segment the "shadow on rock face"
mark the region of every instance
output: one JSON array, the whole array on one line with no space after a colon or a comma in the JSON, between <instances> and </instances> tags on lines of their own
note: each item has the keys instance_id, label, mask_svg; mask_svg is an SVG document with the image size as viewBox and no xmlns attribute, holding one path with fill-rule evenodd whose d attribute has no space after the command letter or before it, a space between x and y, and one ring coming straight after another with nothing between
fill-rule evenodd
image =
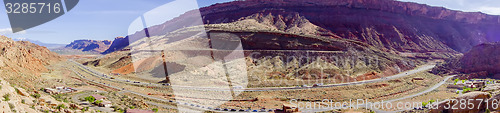
<instances>
[{"instance_id":1,"label":"shadow on rock face","mask_svg":"<svg viewBox=\"0 0 500 113\"><path fill-rule=\"evenodd\" d=\"M179 64L178 64L174 62L166 62L167 71L165 71L165 69L163 65L163 64L157 66L149 73L151 73L153 77L160 78L164 78L169 75L174 74L178 72L180 72L184 70L186 66Z\"/></svg>"}]
</instances>

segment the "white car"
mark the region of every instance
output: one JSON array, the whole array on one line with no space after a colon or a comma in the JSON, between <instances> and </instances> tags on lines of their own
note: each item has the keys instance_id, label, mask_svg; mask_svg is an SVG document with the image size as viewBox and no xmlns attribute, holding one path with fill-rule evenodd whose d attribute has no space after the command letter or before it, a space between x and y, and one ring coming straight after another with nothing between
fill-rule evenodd
<instances>
[{"instance_id":1,"label":"white car","mask_svg":"<svg viewBox=\"0 0 500 113\"><path fill-rule=\"evenodd\" d=\"M233 89L243 89L243 86L233 86Z\"/></svg>"}]
</instances>

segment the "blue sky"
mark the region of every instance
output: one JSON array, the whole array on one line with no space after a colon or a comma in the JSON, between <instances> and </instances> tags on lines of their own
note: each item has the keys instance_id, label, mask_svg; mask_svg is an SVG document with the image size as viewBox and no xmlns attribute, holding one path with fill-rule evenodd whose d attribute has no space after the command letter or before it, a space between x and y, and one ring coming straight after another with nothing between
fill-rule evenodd
<instances>
[{"instance_id":1,"label":"blue sky","mask_svg":"<svg viewBox=\"0 0 500 113\"><path fill-rule=\"evenodd\" d=\"M5 35L12 38L27 38L33 40L37 40L48 43L52 43L67 44L77 39L113 40L116 36L123 36L128 34L129 25L138 17L147 12L155 8L173 1L174 0L80 0L80 3L73 9L62 16L56 19L25 31L14 34L10 31L10 24L5 10L0 10L0 35ZM409 1L426 4L434 6L440 6L456 10L475 12L479 11L490 14L500 15L500 0L399 0L402 1ZM215 3L231 1L233 0L198 0L198 6L201 7L207 6Z\"/></svg>"},{"instance_id":2,"label":"blue sky","mask_svg":"<svg viewBox=\"0 0 500 113\"><path fill-rule=\"evenodd\" d=\"M465 11L466 12L482 12L488 14L496 15L500 15L500 0L398 0L401 1L413 2L435 6L444 7L449 9Z\"/></svg>"},{"instance_id":3,"label":"blue sky","mask_svg":"<svg viewBox=\"0 0 500 113\"><path fill-rule=\"evenodd\" d=\"M11 31L10 24L5 10L0 10L0 35L5 35L11 38L25 38L33 40L38 40L47 43L52 43L67 44L77 39L113 40L115 37L127 35L129 26L129 24L144 13L164 4L174 1L172 0L80 0L77 6L65 14L49 22L24 31L13 34ZM198 0L198 6L201 7L210 5L214 3L232 1L230 0Z\"/></svg>"}]
</instances>

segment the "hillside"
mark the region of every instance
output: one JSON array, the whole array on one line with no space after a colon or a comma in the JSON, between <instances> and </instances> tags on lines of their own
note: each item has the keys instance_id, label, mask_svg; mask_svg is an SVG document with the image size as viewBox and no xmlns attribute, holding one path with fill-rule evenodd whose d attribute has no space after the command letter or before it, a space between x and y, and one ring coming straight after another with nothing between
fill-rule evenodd
<instances>
[{"instance_id":1,"label":"hillside","mask_svg":"<svg viewBox=\"0 0 500 113\"><path fill-rule=\"evenodd\" d=\"M0 62L0 67L3 72L9 71L18 73L35 74L42 72L48 71L44 66L48 65L54 62L62 60L60 56L50 51L45 47L40 46L26 41L14 41L11 39L4 36L0 36Z\"/></svg>"},{"instance_id":2,"label":"hillside","mask_svg":"<svg viewBox=\"0 0 500 113\"><path fill-rule=\"evenodd\" d=\"M500 61L500 42L494 42L492 43L486 43L478 45L474 47L469 51L463 55L463 56L447 60L446 62L440 65L433 70L436 74L440 74L449 73L462 75L463 78L500 78L500 70L498 61Z\"/></svg>"},{"instance_id":3,"label":"hillside","mask_svg":"<svg viewBox=\"0 0 500 113\"><path fill-rule=\"evenodd\" d=\"M387 76L411 69L422 63L420 61L384 52L374 47L358 41L348 40L340 38L327 38L310 34L306 35L293 34L278 30L267 30L262 28L250 29L240 29L242 24L236 23L231 23L227 24L213 24L202 26L197 26L180 29L167 35L157 36L141 39L131 44L129 52L125 51L121 51L108 54L106 56L85 62L82 64L98 67L103 67L110 70L109 73L148 75L159 82L165 79L165 71L161 65L167 65L168 69L168 73L170 77L181 77L175 79L187 79L191 76L195 76L196 73L208 71L206 79L198 79L201 80L216 81L224 77L215 77L222 75L219 68L218 60L229 57L231 59L226 62L243 67L247 67L248 76L251 82L263 81L280 79L291 80L306 80L329 79L336 77L340 77L360 80L377 78L383 76ZM241 41L242 50L237 50L236 53L241 52L243 56L223 56L231 54L226 51L235 49L232 43L235 41ZM147 52L151 50L165 49L167 55L161 55L160 52ZM199 33L200 27L207 31L207 35ZM167 64L162 64L162 56L167 60ZM231 73L246 74L247 72L241 72L235 71ZM216 49L211 56L209 49ZM258 53L258 56L254 56L253 53ZM147 43L149 39L153 43ZM280 72L286 74L281 76ZM302 58L307 58L305 62Z\"/></svg>"},{"instance_id":4,"label":"hillside","mask_svg":"<svg viewBox=\"0 0 500 113\"><path fill-rule=\"evenodd\" d=\"M40 75L44 73L50 72L52 70L47 69L46 66L65 60L57 54L51 51L45 47L34 44L27 41L15 41L11 39L4 36L0 36L0 74L3 79L7 81L11 84L16 84L19 86L26 88L34 88L34 86L38 84Z\"/></svg>"},{"instance_id":5,"label":"hillside","mask_svg":"<svg viewBox=\"0 0 500 113\"><path fill-rule=\"evenodd\" d=\"M500 78L500 43L496 42L497 43L487 43L476 46L473 48L468 52L460 59L461 69L459 69L460 72L467 73L472 78L481 77L485 77Z\"/></svg>"},{"instance_id":6,"label":"hillside","mask_svg":"<svg viewBox=\"0 0 500 113\"><path fill-rule=\"evenodd\" d=\"M434 7L422 4L389 0L280 0L246 0L244 1L236 1L225 3L217 4L199 9L200 13L196 11L191 11L171 20L159 25L153 26L149 28L149 34L153 36L164 35L164 34L192 24L192 21L196 21L197 15L201 13L202 21L206 24L214 24L229 23L252 19L265 26L291 33L314 34L320 36L349 39L366 43L379 48L385 51L392 51L404 53L426 53L433 54L466 52L476 45L486 42L500 41L494 37L500 35L496 30L500 28L500 17L476 12L464 12L451 10L440 7ZM133 37L139 38L143 36L144 30L128 37Z\"/></svg>"}]
</instances>

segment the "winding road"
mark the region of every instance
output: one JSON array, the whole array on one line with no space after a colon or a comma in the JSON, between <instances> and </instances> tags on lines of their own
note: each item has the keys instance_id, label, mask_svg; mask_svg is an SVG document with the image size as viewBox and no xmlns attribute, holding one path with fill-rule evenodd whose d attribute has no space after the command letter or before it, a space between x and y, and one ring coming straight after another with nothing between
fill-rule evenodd
<instances>
[{"instance_id":1,"label":"winding road","mask_svg":"<svg viewBox=\"0 0 500 113\"><path fill-rule=\"evenodd\" d=\"M312 87L280 87L258 88L249 88L233 89L236 91L263 91L286 90L308 89L313 88L322 88L343 86L364 84L385 81L399 78L414 74L434 68L435 64L430 63L425 65L420 66L415 69L407 71L391 76L368 80L345 83L333 84L329 84L320 86ZM230 91L230 89L225 88L203 87L181 86L176 85L166 86L160 84L152 83L143 83L139 82L139 83L126 80L117 79L113 79L105 74L101 73L83 65L72 60L69 60L69 62L75 63L75 64L89 72L90 75L105 79L105 80L136 85L152 86L163 87L174 87L181 88L198 90L221 91ZM127 90L107 84L98 82L98 84L105 85L119 90L137 95L153 100L166 102L177 103L177 105L194 105L187 103L181 103L173 101L155 97L132 91ZM415 94L400 98L388 100L383 102L392 102L405 99L410 98L424 94L436 89L440 86L444 84L446 80L454 76L448 76L444 80L432 87L424 91ZM178 108L175 106L165 105L152 102L148 102L148 104L156 105L157 106L167 108ZM333 110L334 109L312 109L308 110L301 110L304 112L317 112ZM209 109L200 107L198 108L194 108L192 112L206 110L221 111L219 110ZM77 72L75 71L78 75L85 79L89 81L94 81L86 78ZM391 111L383 111L375 109L374 111L381 112L393 112ZM273 109L265 110L258 110L261 111L268 111ZM366 105L358 105L364 107L368 105ZM193 108L193 106L188 106L189 108Z\"/></svg>"},{"instance_id":2,"label":"winding road","mask_svg":"<svg viewBox=\"0 0 500 113\"><path fill-rule=\"evenodd\" d=\"M374 79L369 80L359 81L344 83L333 84L329 84L313 87L312 86L306 87L276 87L256 88L247 88L233 89L233 91L265 91L286 90L306 89L315 88L319 88L336 87L341 86L356 85L386 81L403 77L414 74L431 69L435 67L435 63L431 63L418 67L415 69L407 71L391 76ZM162 87L168 87L160 84L154 83L149 83L139 82L133 83L133 81L130 81L122 79L116 79L118 78L113 79L105 74L101 73L83 65L72 60L69 61L73 63L74 63L81 67L83 69L85 69L90 72L94 73L93 75L100 78L103 78L109 81L112 81L124 83L135 85L151 86ZM189 86L171 85L170 87L198 90L213 91L229 91L232 89L224 88L209 87L195 86Z\"/></svg>"},{"instance_id":3,"label":"winding road","mask_svg":"<svg viewBox=\"0 0 500 113\"><path fill-rule=\"evenodd\" d=\"M445 79L441 81L428 89L425 90L414 94L399 98L387 100L382 101L385 103L386 102L394 102L406 99L411 98L422 95L426 93L430 92L438 88L444 84L445 84L447 80L451 78L456 76L457 75L453 75L443 78ZM307 112L317 112L328 111L336 109L343 109L341 108L335 108L331 109L305 109L300 111ZM393 113L400 112L406 110L410 110L411 108L409 109L402 109L395 111L385 111L377 109L371 109L374 111L378 113ZM360 104L362 105L357 105L357 107L362 108L360 107L371 108L369 107L374 108L372 104Z\"/></svg>"}]
</instances>

